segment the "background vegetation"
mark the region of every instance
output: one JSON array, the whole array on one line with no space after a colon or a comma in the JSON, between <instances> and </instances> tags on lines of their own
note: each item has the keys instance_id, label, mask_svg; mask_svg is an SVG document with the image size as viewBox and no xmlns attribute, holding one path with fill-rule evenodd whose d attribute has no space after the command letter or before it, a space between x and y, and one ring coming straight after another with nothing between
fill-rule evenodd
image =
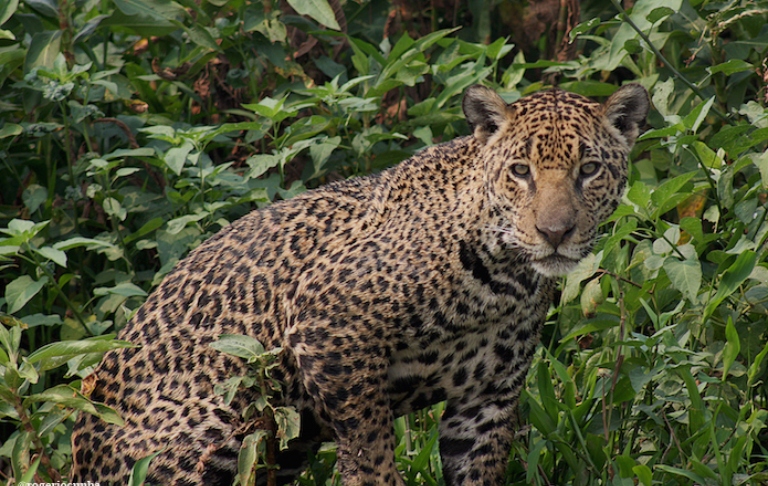
<instances>
[{"instance_id":1,"label":"background vegetation","mask_svg":"<svg viewBox=\"0 0 768 486\"><path fill-rule=\"evenodd\" d=\"M768 2L688 0L586 1L400 1L108 0L2 0L0 8L0 336L0 482L55 480L66 475L71 461L69 442L74 413L93 413L119 423L116 413L78 393L82 381L105 350L126 345L113 337L178 259L221 227L250 210L332 180L383 170L427 146L468 132L459 108L462 91L478 81L500 90L507 101L554 84L589 96L606 97L624 81L640 81L653 95L650 130L639 139L625 201L604 228L605 235L591 257L563 282L561 299L551 312L520 403L520 431L508 466L508 484L719 485L768 483L767 305L768 83ZM399 463L409 484L442 484L436 440L440 406L397 420ZM303 484L338 484L330 444L316 456Z\"/></svg>"}]
</instances>

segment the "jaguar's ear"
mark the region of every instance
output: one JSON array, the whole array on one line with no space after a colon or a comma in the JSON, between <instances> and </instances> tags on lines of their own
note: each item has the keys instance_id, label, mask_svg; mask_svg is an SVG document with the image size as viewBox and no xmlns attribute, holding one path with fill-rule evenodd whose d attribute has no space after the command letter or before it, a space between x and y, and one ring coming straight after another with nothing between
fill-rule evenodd
<instances>
[{"instance_id":1,"label":"jaguar's ear","mask_svg":"<svg viewBox=\"0 0 768 486\"><path fill-rule=\"evenodd\" d=\"M481 85L473 85L468 88L464 96L462 106L467 121L474 134L475 138L483 143L505 123L511 119L511 112L504 101L496 92L491 89Z\"/></svg>"},{"instance_id":2,"label":"jaguar's ear","mask_svg":"<svg viewBox=\"0 0 768 486\"><path fill-rule=\"evenodd\" d=\"M647 90L639 84L633 83L624 86L611 95L604 105L604 113L609 123L618 130L623 135L627 142L628 146L632 146L639 134L641 128L645 123L650 108L649 97Z\"/></svg>"}]
</instances>

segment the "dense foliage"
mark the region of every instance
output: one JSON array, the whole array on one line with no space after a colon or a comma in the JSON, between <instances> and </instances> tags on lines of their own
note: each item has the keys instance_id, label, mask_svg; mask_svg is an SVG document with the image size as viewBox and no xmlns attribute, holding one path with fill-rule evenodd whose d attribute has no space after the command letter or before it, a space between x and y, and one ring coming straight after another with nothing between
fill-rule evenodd
<instances>
[{"instance_id":1,"label":"dense foliage","mask_svg":"<svg viewBox=\"0 0 768 486\"><path fill-rule=\"evenodd\" d=\"M245 212L335 179L383 170L426 146L468 132L459 105L464 88L479 81L495 88L509 101L552 84L591 96L608 96L621 82L634 80L649 88L654 105L649 130L637 143L627 197L608 223L593 255L563 281L560 304L552 309L520 403L520 430L508 467L508 484L727 485L768 483L768 371L768 262L766 258L768 178L768 1L637 0L628 12L616 1L581 1L581 22L575 29L561 18L522 51L503 36L521 1L433 2L421 8L375 0L262 2L246 0L4 0L0 8L0 297L0 481L54 480L66 476L70 462L69 438L75 413L92 413L119 423L118 414L87 399L88 374L105 350L131 345L113 338L158 282L187 251ZM436 428L442 408L438 406L396 421L398 461L409 484L441 484ZM334 448L328 444L314 460L304 484L339 484L333 469ZM256 443L243 445L253 463ZM147 463L137 466L137 485Z\"/></svg>"}]
</instances>

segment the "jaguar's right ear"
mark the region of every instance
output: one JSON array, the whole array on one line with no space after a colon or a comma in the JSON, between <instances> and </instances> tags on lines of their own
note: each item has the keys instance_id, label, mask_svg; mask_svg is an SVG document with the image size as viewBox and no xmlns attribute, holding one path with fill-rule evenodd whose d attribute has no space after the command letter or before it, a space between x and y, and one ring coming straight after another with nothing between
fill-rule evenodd
<instances>
[{"instance_id":1,"label":"jaguar's right ear","mask_svg":"<svg viewBox=\"0 0 768 486\"><path fill-rule=\"evenodd\" d=\"M462 106L467 121L474 134L475 138L484 143L490 137L505 123L511 120L511 111L509 107L499 95L493 90L481 85L473 85L468 88L464 96Z\"/></svg>"}]
</instances>

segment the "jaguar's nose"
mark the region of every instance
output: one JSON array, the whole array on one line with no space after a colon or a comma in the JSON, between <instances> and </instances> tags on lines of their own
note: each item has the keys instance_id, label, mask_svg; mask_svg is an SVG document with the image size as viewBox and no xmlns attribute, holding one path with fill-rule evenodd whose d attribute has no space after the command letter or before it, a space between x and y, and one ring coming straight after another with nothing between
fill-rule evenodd
<instances>
[{"instance_id":1,"label":"jaguar's nose","mask_svg":"<svg viewBox=\"0 0 768 486\"><path fill-rule=\"evenodd\" d=\"M553 248L557 249L563 241L573 233L575 229L575 223L569 220L569 221L560 222L551 225L545 224L541 225L537 224L536 229Z\"/></svg>"}]
</instances>

